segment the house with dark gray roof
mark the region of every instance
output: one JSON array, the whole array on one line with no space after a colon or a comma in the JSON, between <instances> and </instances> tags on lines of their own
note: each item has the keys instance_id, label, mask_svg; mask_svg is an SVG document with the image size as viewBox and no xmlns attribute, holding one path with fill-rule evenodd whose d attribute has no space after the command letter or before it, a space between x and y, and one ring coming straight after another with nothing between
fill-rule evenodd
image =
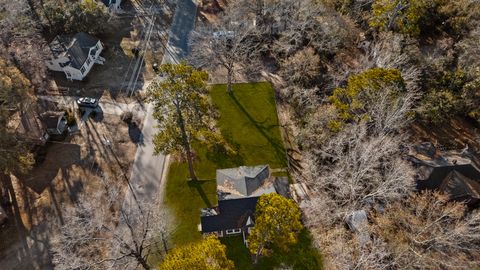
<instances>
[{"instance_id":1,"label":"house with dark gray roof","mask_svg":"<svg viewBox=\"0 0 480 270\"><path fill-rule=\"evenodd\" d=\"M272 177L268 164L259 166L247 167L243 166L235 168L223 169L217 170L216 175L218 205L212 208L201 209L201 223L198 229L204 234L215 234L219 237L242 234L246 244L246 236L254 225L255 219L255 210L256 204L260 196L264 194L276 193L289 198L288 189L288 179L280 177Z\"/></svg>"},{"instance_id":2,"label":"house with dark gray roof","mask_svg":"<svg viewBox=\"0 0 480 270\"><path fill-rule=\"evenodd\" d=\"M83 80L88 74L95 63L99 64L103 64L105 60L104 58L100 56L103 49L103 46L100 40L88 34L82 32L72 36L57 36L49 45L50 50L52 57L46 61L46 65L50 70L64 72L68 80Z\"/></svg>"},{"instance_id":3,"label":"house with dark gray roof","mask_svg":"<svg viewBox=\"0 0 480 270\"><path fill-rule=\"evenodd\" d=\"M415 147L414 151L409 156L409 158L417 168L416 185L418 190L437 190L448 194L452 200L465 202L469 206L474 207L480 205L480 171L471 153L465 149L461 152L455 151L449 151L441 154L437 152L434 146L428 143L423 143Z\"/></svg>"}]
</instances>

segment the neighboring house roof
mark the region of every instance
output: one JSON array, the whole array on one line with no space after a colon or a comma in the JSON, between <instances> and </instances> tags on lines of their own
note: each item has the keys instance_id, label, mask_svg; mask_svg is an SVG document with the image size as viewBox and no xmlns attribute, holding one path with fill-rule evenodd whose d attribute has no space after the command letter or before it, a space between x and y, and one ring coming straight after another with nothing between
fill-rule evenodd
<instances>
[{"instance_id":1,"label":"neighboring house roof","mask_svg":"<svg viewBox=\"0 0 480 270\"><path fill-rule=\"evenodd\" d=\"M217 209L216 209L219 213L215 215L206 215L201 217L201 222L202 232L205 233L220 231L224 230L241 228L251 226L253 226L255 208L259 197L250 197L247 198L224 200L219 201Z\"/></svg>"},{"instance_id":2,"label":"neighboring house roof","mask_svg":"<svg viewBox=\"0 0 480 270\"><path fill-rule=\"evenodd\" d=\"M46 127L38 113L38 109L34 104L30 104L24 112L18 114L14 117L12 117L17 124L16 131L19 135L28 141L37 144L44 144L48 138L48 135L46 135Z\"/></svg>"},{"instance_id":3,"label":"neighboring house roof","mask_svg":"<svg viewBox=\"0 0 480 270\"><path fill-rule=\"evenodd\" d=\"M50 44L50 48L55 57L62 55L68 56L70 60L69 65L77 69L81 68L87 59L91 48L95 46L100 40L90 35L83 32L80 32L73 36L57 36Z\"/></svg>"},{"instance_id":4,"label":"neighboring house roof","mask_svg":"<svg viewBox=\"0 0 480 270\"><path fill-rule=\"evenodd\" d=\"M63 112L57 112L49 111L41 114L43 121L45 124L47 129L57 129L60 122L60 120L64 117L65 113Z\"/></svg>"},{"instance_id":5,"label":"neighboring house roof","mask_svg":"<svg viewBox=\"0 0 480 270\"><path fill-rule=\"evenodd\" d=\"M248 167L244 166L233 168L217 170L216 174L217 192L220 200L224 200L240 198L252 196L259 196L270 193L275 192L274 181L270 178L270 174L268 165L258 165L260 166Z\"/></svg>"},{"instance_id":6,"label":"neighboring house roof","mask_svg":"<svg viewBox=\"0 0 480 270\"><path fill-rule=\"evenodd\" d=\"M452 199L457 200L465 200L469 201L473 199L478 200L480 199L480 171L471 164L455 164L453 165L446 165L434 167L431 167L427 170L430 171L427 178L423 178L419 177L417 181L417 189L422 190L428 189L431 190L439 190L449 194Z\"/></svg>"},{"instance_id":7,"label":"neighboring house roof","mask_svg":"<svg viewBox=\"0 0 480 270\"><path fill-rule=\"evenodd\" d=\"M464 150L460 153L453 151L447 152L440 156L434 147L430 146L428 151L416 149L416 153L410 154L410 159L414 164L418 165L417 182L417 190L438 190L448 194L452 200L465 201L469 204L477 204L480 200L480 170Z\"/></svg>"}]
</instances>

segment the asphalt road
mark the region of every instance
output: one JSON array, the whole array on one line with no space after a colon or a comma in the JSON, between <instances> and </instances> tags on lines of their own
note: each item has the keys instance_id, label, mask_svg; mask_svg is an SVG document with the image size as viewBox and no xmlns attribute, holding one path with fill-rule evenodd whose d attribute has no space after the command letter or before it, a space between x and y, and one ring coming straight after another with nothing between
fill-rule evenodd
<instances>
[{"instance_id":1,"label":"asphalt road","mask_svg":"<svg viewBox=\"0 0 480 270\"><path fill-rule=\"evenodd\" d=\"M164 183L162 183L162 177L167 165L168 157L163 154L154 155L154 145L152 140L156 131L156 121L153 117L153 106L149 103L146 107L146 114L144 119L142 132L144 144L138 146L132 168L129 184L130 188L126 192L125 199L122 206L122 210L126 213L133 213L138 212L137 203L149 203L155 200L160 201L163 193ZM178 0L177 6L171 27L169 33L169 38L167 46L167 50L162 60L162 64L169 63L177 63L188 54L188 36L191 30L193 30L196 17L197 7L191 0ZM126 226L123 220L118 224L117 230L122 231Z\"/></svg>"},{"instance_id":2,"label":"asphalt road","mask_svg":"<svg viewBox=\"0 0 480 270\"><path fill-rule=\"evenodd\" d=\"M142 132L144 140L144 144L138 147L133 164L130 180L130 184L132 188L128 193L126 199L127 204L133 201L133 196L132 192L135 193L137 200L147 202L159 195L160 191L160 185L165 163L165 154L154 155L154 146L152 139L156 131L156 121L153 117L153 105L147 105L146 116L144 120ZM177 6L169 34L169 39L167 47L168 52L163 56L162 64L169 63L176 63L187 55L188 51L188 35L193 30L197 11L197 6L190 0L179 0ZM125 204L124 207L129 207Z\"/></svg>"}]
</instances>

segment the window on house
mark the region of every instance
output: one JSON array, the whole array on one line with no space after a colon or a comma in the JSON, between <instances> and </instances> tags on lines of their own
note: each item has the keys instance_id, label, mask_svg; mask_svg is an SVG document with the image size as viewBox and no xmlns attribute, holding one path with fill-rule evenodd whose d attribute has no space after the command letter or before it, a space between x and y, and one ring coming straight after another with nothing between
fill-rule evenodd
<instances>
[{"instance_id":1,"label":"window on house","mask_svg":"<svg viewBox=\"0 0 480 270\"><path fill-rule=\"evenodd\" d=\"M228 235L230 234L234 234L241 233L241 229L228 229L230 230L226 230L226 234Z\"/></svg>"},{"instance_id":2,"label":"window on house","mask_svg":"<svg viewBox=\"0 0 480 270\"><path fill-rule=\"evenodd\" d=\"M86 62L88 66L89 64L90 66L91 61L90 58L87 58Z\"/></svg>"},{"instance_id":3,"label":"window on house","mask_svg":"<svg viewBox=\"0 0 480 270\"><path fill-rule=\"evenodd\" d=\"M86 70L85 67L82 67L80 70L82 74L84 74Z\"/></svg>"}]
</instances>

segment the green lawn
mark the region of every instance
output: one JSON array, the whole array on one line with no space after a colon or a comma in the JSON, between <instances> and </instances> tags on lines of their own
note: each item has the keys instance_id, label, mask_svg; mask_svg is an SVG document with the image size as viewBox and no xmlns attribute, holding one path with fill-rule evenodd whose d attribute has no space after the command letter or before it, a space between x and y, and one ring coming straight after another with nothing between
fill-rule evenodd
<instances>
[{"instance_id":1,"label":"green lawn","mask_svg":"<svg viewBox=\"0 0 480 270\"><path fill-rule=\"evenodd\" d=\"M285 151L279 127L274 97L274 91L269 83L255 83L253 84L237 84L233 87L234 91L234 96L227 95L225 85L218 85L214 86L211 92L212 99L214 103L218 108L220 112L220 118L218 124L224 137L233 145L239 148L239 155L236 161L236 165L257 165L268 163L271 168L281 168L286 167L286 160Z\"/></svg>"},{"instance_id":2,"label":"green lawn","mask_svg":"<svg viewBox=\"0 0 480 270\"><path fill-rule=\"evenodd\" d=\"M171 164L166 187L166 203L174 212L177 225L171 240L173 245L183 244L200 239L201 235L196 229L200 221L200 208L216 205L216 190L215 175L216 169L234 167L242 165L252 165L269 164L271 168L282 168L286 167L285 151L283 145L276 110L274 98L274 91L269 83L253 83L251 84L235 84L233 97L227 94L225 85L216 85L212 87L211 92L212 101L218 108L220 115L218 125L224 137L238 152L234 155L228 155L224 153L211 151L199 145L193 145L196 154L195 167L197 175L201 181L194 183L187 182L188 172L186 163L175 162Z\"/></svg>"},{"instance_id":3,"label":"green lawn","mask_svg":"<svg viewBox=\"0 0 480 270\"><path fill-rule=\"evenodd\" d=\"M218 108L220 115L218 125L225 139L237 150L235 154L226 154L222 152L215 152L199 145L193 145L196 154L195 169L200 181L196 182L187 182L188 170L186 163L176 162L171 164L166 186L166 203L172 210L176 218L176 228L172 236L171 242L174 246L184 244L201 239L201 235L197 229L200 219L200 208L209 207L216 205L216 188L215 175L216 169L234 167L242 165L252 165L269 164L272 169L286 167L286 159L277 117L273 90L269 83L254 83L250 84L237 84L233 86L234 92L233 96L226 94L226 85L216 85L212 87L211 92L212 101ZM272 269L282 263L287 263L297 269L321 269L321 259L311 246L311 240L307 231L303 231L298 244L287 253L276 250L272 256L261 259L257 265L253 266L249 252L243 244L241 237L221 238L222 242L227 245L227 256L234 261L237 269ZM289 175L285 172L278 172L274 175L282 176Z\"/></svg>"},{"instance_id":4,"label":"green lawn","mask_svg":"<svg viewBox=\"0 0 480 270\"><path fill-rule=\"evenodd\" d=\"M268 257L262 257L255 266L252 264L252 260L249 252L247 248L243 243L242 236L226 237L220 239L223 244L227 246L227 257L235 262L236 269L249 270L267 270L274 269L283 263L299 270L318 270L322 269L322 260L320 255L312 246L312 241L308 231L303 229L299 237L299 242L287 252L283 252L279 250L274 250L273 254Z\"/></svg>"}]
</instances>

